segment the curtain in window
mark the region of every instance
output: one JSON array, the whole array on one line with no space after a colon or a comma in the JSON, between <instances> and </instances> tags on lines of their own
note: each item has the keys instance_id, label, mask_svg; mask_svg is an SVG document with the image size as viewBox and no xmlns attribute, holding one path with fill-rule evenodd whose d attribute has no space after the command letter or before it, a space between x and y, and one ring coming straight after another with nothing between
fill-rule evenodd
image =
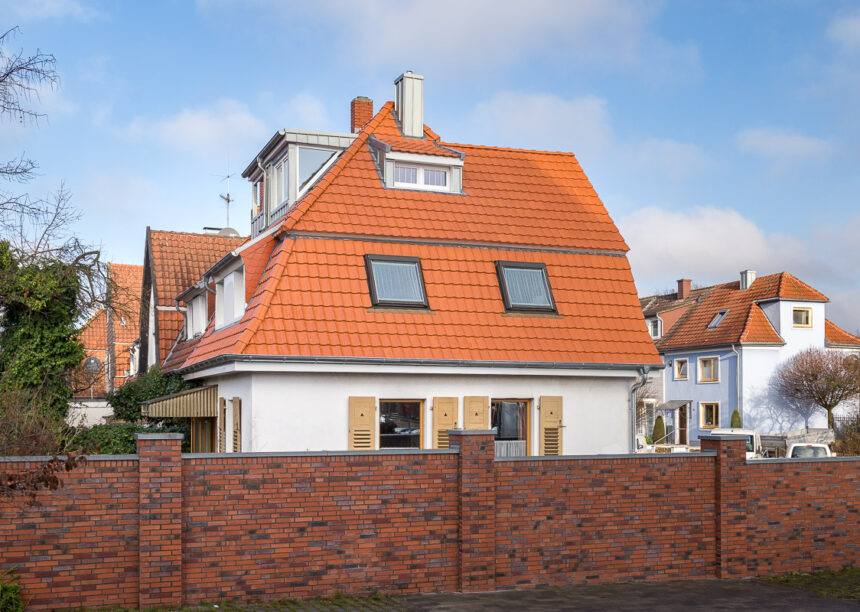
<instances>
[{"instance_id":1,"label":"curtain in window","mask_svg":"<svg viewBox=\"0 0 860 612\"><path fill-rule=\"evenodd\" d=\"M417 264L413 263L406 263L378 261L372 262L374 281L378 300L383 301L412 302L424 302L421 290Z\"/></svg>"},{"instance_id":2,"label":"curtain in window","mask_svg":"<svg viewBox=\"0 0 860 612\"><path fill-rule=\"evenodd\" d=\"M547 307L551 305L543 270L534 268L518 268L508 267L503 269L509 298L512 306L540 306Z\"/></svg>"}]
</instances>

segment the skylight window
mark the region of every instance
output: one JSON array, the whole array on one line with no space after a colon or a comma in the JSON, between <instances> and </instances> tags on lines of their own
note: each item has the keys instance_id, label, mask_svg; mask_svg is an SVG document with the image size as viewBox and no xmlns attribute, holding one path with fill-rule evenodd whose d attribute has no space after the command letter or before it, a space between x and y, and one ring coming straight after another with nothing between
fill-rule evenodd
<instances>
[{"instance_id":1,"label":"skylight window","mask_svg":"<svg viewBox=\"0 0 860 612\"><path fill-rule=\"evenodd\" d=\"M727 314L729 310L721 310L715 315L710 322L707 327L709 329L713 329L717 327Z\"/></svg>"},{"instance_id":2,"label":"skylight window","mask_svg":"<svg viewBox=\"0 0 860 612\"><path fill-rule=\"evenodd\" d=\"M416 307L428 307L420 262L419 258L372 255L365 255L368 280L373 306Z\"/></svg>"},{"instance_id":3,"label":"skylight window","mask_svg":"<svg viewBox=\"0 0 860 612\"><path fill-rule=\"evenodd\" d=\"M497 272L504 304L507 310L532 311L544 311L555 312L556 309L544 264L513 262L496 262Z\"/></svg>"}]
</instances>

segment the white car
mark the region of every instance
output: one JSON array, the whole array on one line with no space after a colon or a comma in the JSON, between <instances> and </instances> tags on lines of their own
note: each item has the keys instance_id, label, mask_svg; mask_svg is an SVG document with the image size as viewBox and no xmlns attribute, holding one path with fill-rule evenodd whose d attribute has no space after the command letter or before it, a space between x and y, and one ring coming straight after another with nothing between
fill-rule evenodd
<instances>
[{"instance_id":1,"label":"white car","mask_svg":"<svg viewBox=\"0 0 860 612\"><path fill-rule=\"evenodd\" d=\"M793 443L788 449L786 456L788 458L820 458L833 456L829 448L826 444L814 443Z\"/></svg>"},{"instance_id":2,"label":"white car","mask_svg":"<svg viewBox=\"0 0 860 612\"><path fill-rule=\"evenodd\" d=\"M762 456L762 447L759 433L754 430L737 428L718 428L707 431L709 434L736 435L741 435L746 437L746 458L749 459Z\"/></svg>"}]
</instances>

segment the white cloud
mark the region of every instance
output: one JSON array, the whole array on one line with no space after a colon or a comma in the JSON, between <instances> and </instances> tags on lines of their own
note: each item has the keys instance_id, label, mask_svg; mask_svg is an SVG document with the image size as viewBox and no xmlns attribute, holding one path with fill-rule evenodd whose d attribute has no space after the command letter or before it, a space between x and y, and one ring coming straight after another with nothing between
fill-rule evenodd
<instances>
[{"instance_id":1,"label":"white cloud","mask_svg":"<svg viewBox=\"0 0 860 612\"><path fill-rule=\"evenodd\" d=\"M478 104L470 115L466 129L481 135L481 143L571 151L581 154L599 154L609 146L612 137L610 122L605 100L595 96L586 96L567 99L549 94L533 94L508 91L498 93L488 100Z\"/></svg>"},{"instance_id":2,"label":"white cloud","mask_svg":"<svg viewBox=\"0 0 860 612\"><path fill-rule=\"evenodd\" d=\"M177 151L188 152L206 158L228 154L234 159L246 157L260 148L261 142L265 142L269 131L264 122L254 115L244 103L230 99L220 99L210 106L185 109L173 116L158 120L137 118L129 125L126 131L127 136L135 140L151 140Z\"/></svg>"},{"instance_id":3,"label":"white cloud","mask_svg":"<svg viewBox=\"0 0 860 612\"><path fill-rule=\"evenodd\" d=\"M101 222L105 219L135 220L149 209L155 186L153 182L126 171L119 171L111 173L95 173L74 193L74 202L88 215L82 221L82 226L89 226L97 221Z\"/></svg>"},{"instance_id":4,"label":"white cloud","mask_svg":"<svg viewBox=\"0 0 860 612\"><path fill-rule=\"evenodd\" d=\"M301 92L286 102L280 114L286 122L282 127L291 127L303 129L323 129L329 127L332 122L324 104L321 99L309 92Z\"/></svg>"},{"instance_id":5,"label":"white cloud","mask_svg":"<svg viewBox=\"0 0 860 612\"><path fill-rule=\"evenodd\" d=\"M834 153L835 147L826 140L801 134L792 130L773 128L747 128L737 133L735 139L737 147L742 151L773 160L783 161L817 159L827 158Z\"/></svg>"},{"instance_id":6,"label":"white cloud","mask_svg":"<svg viewBox=\"0 0 860 612\"><path fill-rule=\"evenodd\" d=\"M23 21L21 22L69 18L81 21L88 21L98 16L98 11L76 0L0 0L0 13L14 21Z\"/></svg>"},{"instance_id":7,"label":"white cloud","mask_svg":"<svg viewBox=\"0 0 860 612\"><path fill-rule=\"evenodd\" d=\"M632 163L642 169L650 170L677 181L684 179L700 171L705 170L713 166L713 162L703 150L695 144L682 142L671 139L664 139L650 138L637 143L630 143L627 147Z\"/></svg>"},{"instance_id":8,"label":"white cloud","mask_svg":"<svg viewBox=\"0 0 860 612\"><path fill-rule=\"evenodd\" d=\"M827 31L827 36L841 47L841 49L847 52L860 52L860 12L856 12L851 14L844 14L833 19L830 24Z\"/></svg>"}]
</instances>

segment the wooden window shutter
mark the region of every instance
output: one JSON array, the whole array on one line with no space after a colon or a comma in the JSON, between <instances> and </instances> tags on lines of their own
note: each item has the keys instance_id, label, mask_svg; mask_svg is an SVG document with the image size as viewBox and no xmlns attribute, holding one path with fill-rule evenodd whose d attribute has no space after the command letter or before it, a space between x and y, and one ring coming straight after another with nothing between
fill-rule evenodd
<instances>
[{"instance_id":1,"label":"wooden window shutter","mask_svg":"<svg viewBox=\"0 0 860 612\"><path fill-rule=\"evenodd\" d=\"M218 430L218 452L222 453L226 452L226 399L220 396L219 401Z\"/></svg>"},{"instance_id":2,"label":"wooden window shutter","mask_svg":"<svg viewBox=\"0 0 860 612\"><path fill-rule=\"evenodd\" d=\"M241 398L235 397L232 399L233 419L233 438L232 440L233 452L241 452Z\"/></svg>"},{"instance_id":3,"label":"wooden window shutter","mask_svg":"<svg viewBox=\"0 0 860 612\"><path fill-rule=\"evenodd\" d=\"M374 397L349 397L349 419L348 446L349 450L375 450L375 432L377 428L376 419L376 402Z\"/></svg>"},{"instance_id":4,"label":"wooden window shutter","mask_svg":"<svg viewBox=\"0 0 860 612\"><path fill-rule=\"evenodd\" d=\"M464 428L467 430L489 430L489 398L486 396L466 396L464 399Z\"/></svg>"},{"instance_id":5,"label":"wooden window shutter","mask_svg":"<svg viewBox=\"0 0 860 612\"><path fill-rule=\"evenodd\" d=\"M433 397L433 447L439 449L446 449L450 448L448 430L456 428L457 424L458 402L458 397Z\"/></svg>"},{"instance_id":6,"label":"wooden window shutter","mask_svg":"<svg viewBox=\"0 0 860 612\"><path fill-rule=\"evenodd\" d=\"M562 396L540 396L540 455L545 456L557 456L563 454L562 443Z\"/></svg>"}]
</instances>

